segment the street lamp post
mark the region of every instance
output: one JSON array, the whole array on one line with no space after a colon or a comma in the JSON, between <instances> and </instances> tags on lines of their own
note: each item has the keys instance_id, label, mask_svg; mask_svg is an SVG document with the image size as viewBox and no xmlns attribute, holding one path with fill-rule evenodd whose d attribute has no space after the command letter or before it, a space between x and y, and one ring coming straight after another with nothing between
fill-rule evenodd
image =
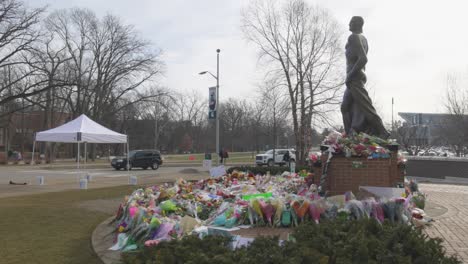
<instances>
[{"instance_id":1,"label":"street lamp post","mask_svg":"<svg viewBox=\"0 0 468 264\"><path fill-rule=\"evenodd\" d=\"M217 55L217 72L216 76L212 74L212 73L208 71L203 71L198 74L203 75L207 73L209 74L216 79L216 105L217 103L216 110L216 149L217 163L218 167L220 163L219 151L220 153L219 142L219 112L220 108L219 95L219 57L220 49L216 49Z\"/></svg>"}]
</instances>

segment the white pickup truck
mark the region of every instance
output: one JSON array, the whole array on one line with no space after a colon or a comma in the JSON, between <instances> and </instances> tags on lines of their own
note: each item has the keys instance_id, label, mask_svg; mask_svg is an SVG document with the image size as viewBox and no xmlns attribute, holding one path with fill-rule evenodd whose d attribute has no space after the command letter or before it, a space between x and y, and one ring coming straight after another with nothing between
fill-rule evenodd
<instances>
[{"instance_id":1,"label":"white pickup truck","mask_svg":"<svg viewBox=\"0 0 468 264\"><path fill-rule=\"evenodd\" d=\"M273 150L269 150L264 153L265 154L260 154L256 155L256 157L255 162L257 166L261 166L264 165L273 166L276 164L281 165L285 165L286 163L283 159L284 154L289 151L290 160L291 162L295 162L296 158L295 154L295 150L291 149L275 149L275 157L273 161Z\"/></svg>"}]
</instances>

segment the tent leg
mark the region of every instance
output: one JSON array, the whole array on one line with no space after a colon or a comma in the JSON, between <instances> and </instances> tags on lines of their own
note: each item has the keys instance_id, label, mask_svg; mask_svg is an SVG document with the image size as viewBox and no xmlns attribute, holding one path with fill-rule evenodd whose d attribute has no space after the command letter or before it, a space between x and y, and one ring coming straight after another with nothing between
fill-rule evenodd
<instances>
[{"instance_id":1,"label":"tent leg","mask_svg":"<svg viewBox=\"0 0 468 264\"><path fill-rule=\"evenodd\" d=\"M129 172L129 146L128 137L127 139L127 144L126 142L127 152L127 172ZM130 185L130 173L128 173L128 182Z\"/></svg>"},{"instance_id":2,"label":"tent leg","mask_svg":"<svg viewBox=\"0 0 468 264\"><path fill-rule=\"evenodd\" d=\"M78 143L77 150L77 169L80 170L80 144L78 141L77 145Z\"/></svg>"},{"instance_id":3,"label":"tent leg","mask_svg":"<svg viewBox=\"0 0 468 264\"><path fill-rule=\"evenodd\" d=\"M87 173L87 144L85 141L84 146L84 151L85 155L84 160L84 168Z\"/></svg>"},{"instance_id":4,"label":"tent leg","mask_svg":"<svg viewBox=\"0 0 468 264\"><path fill-rule=\"evenodd\" d=\"M126 145L127 149L127 171L129 171L129 144L127 139L127 147Z\"/></svg>"},{"instance_id":5,"label":"tent leg","mask_svg":"<svg viewBox=\"0 0 468 264\"><path fill-rule=\"evenodd\" d=\"M78 178L78 183L80 179L80 142L76 143L78 144L77 149L77 162Z\"/></svg>"},{"instance_id":6,"label":"tent leg","mask_svg":"<svg viewBox=\"0 0 468 264\"><path fill-rule=\"evenodd\" d=\"M30 163L30 165L34 165L34 161L35 163L34 159L35 149L36 141L34 140L33 144L32 155Z\"/></svg>"}]
</instances>

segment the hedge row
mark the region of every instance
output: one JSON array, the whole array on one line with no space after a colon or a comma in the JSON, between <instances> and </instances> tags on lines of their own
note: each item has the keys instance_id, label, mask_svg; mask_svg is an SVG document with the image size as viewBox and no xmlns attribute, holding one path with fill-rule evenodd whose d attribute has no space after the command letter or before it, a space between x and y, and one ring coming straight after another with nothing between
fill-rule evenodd
<instances>
[{"instance_id":1,"label":"hedge row","mask_svg":"<svg viewBox=\"0 0 468 264\"><path fill-rule=\"evenodd\" d=\"M250 264L269 263L273 264L292 263L326 263L330 264L341 263L404 263L445 264L462 263L456 256L447 256L441 244L441 239L433 239L410 226L387 223L381 224L371 218L357 221L337 221L321 223L317 225L312 223L299 226L293 230L294 241L287 241L280 244L277 238L270 238L264 237L258 238L248 247L244 247L234 250L229 249L230 239L225 237L211 236L200 239L196 236L189 236L177 241L163 242L153 248L145 248L141 251L123 254L124 263L141 264L146 263L156 264L160 263L171 264L188 263L211 264L215 263L219 264L244 263Z\"/></svg>"},{"instance_id":2,"label":"hedge row","mask_svg":"<svg viewBox=\"0 0 468 264\"><path fill-rule=\"evenodd\" d=\"M231 172L235 170L243 172L251 172L256 175L258 174L265 175L269 171L271 175L279 175L283 173L285 171L290 171L289 167L285 166L264 167L256 166L240 166L238 167L232 167L227 170L228 173L233 173ZM302 170L305 170L310 172L313 171L310 166L299 166L295 168L296 173Z\"/></svg>"}]
</instances>

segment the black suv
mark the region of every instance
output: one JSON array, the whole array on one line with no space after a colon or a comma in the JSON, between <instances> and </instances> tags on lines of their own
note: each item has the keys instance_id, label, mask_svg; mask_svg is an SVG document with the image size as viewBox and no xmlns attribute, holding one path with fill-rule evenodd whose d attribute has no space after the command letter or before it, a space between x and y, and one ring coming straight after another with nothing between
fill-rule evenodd
<instances>
[{"instance_id":1,"label":"black suv","mask_svg":"<svg viewBox=\"0 0 468 264\"><path fill-rule=\"evenodd\" d=\"M156 150L133 150L135 151L130 151L129 156L130 159L129 166L130 171L134 167L140 167L146 170L149 166L154 170L158 169L162 162L162 158L160 152ZM122 168L126 168L127 164L127 160L126 156L121 158L116 158L112 159L111 164L116 170L120 170Z\"/></svg>"}]
</instances>

